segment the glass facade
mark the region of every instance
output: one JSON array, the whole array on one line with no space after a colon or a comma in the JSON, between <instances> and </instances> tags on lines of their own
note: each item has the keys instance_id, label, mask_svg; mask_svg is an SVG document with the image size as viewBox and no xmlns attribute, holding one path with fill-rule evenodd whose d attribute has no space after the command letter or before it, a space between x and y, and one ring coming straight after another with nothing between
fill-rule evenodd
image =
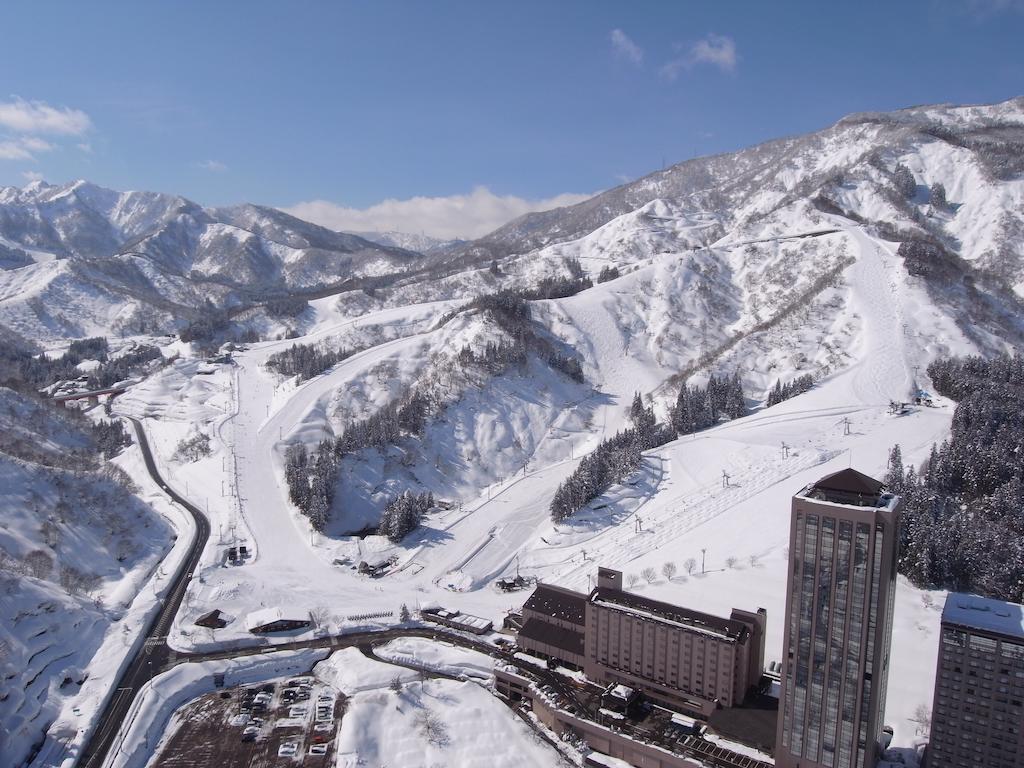
<instances>
[{"instance_id":1,"label":"glass facade","mask_svg":"<svg viewBox=\"0 0 1024 768\"><path fill-rule=\"evenodd\" d=\"M876 755L875 742L882 727L894 590L895 515L886 520L872 508L850 513L827 514L827 505L806 504L803 511L794 510L786 626L786 665L784 670L779 743L792 760L781 764L833 768L862 768L872 765Z\"/></svg>"}]
</instances>

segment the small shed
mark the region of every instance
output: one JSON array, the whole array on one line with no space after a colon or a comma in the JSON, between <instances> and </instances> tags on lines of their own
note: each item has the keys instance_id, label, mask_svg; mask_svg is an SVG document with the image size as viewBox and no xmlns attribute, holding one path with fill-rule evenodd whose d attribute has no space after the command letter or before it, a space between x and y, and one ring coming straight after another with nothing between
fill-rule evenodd
<instances>
[{"instance_id":1,"label":"small shed","mask_svg":"<svg viewBox=\"0 0 1024 768\"><path fill-rule=\"evenodd\" d=\"M220 609L215 609L197 618L194 623L199 626L212 629L219 629L225 627L230 621Z\"/></svg>"},{"instance_id":2,"label":"small shed","mask_svg":"<svg viewBox=\"0 0 1024 768\"><path fill-rule=\"evenodd\" d=\"M255 634L263 634L307 628L311 626L311 621L309 617L301 618L296 614L287 614L280 608L266 608L249 614L246 620L246 627L249 632Z\"/></svg>"}]
</instances>

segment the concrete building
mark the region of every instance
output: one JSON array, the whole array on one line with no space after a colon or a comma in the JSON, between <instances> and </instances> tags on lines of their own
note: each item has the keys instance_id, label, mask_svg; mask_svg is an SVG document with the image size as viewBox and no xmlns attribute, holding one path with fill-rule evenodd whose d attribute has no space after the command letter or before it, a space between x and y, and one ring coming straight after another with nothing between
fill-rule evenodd
<instances>
[{"instance_id":1,"label":"concrete building","mask_svg":"<svg viewBox=\"0 0 1024 768\"><path fill-rule=\"evenodd\" d=\"M928 768L1024 768L1024 606L970 595L951 593L947 597L942 616L940 640L928 755Z\"/></svg>"},{"instance_id":2,"label":"concrete building","mask_svg":"<svg viewBox=\"0 0 1024 768\"><path fill-rule=\"evenodd\" d=\"M877 762L885 706L897 561L899 498L886 492L882 483L853 469L845 469L806 486L792 499L788 578L783 646L783 668L775 759L778 768L872 768Z\"/></svg>"},{"instance_id":3,"label":"concrete building","mask_svg":"<svg viewBox=\"0 0 1024 768\"><path fill-rule=\"evenodd\" d=\"M597 683L619 683L642 691L647 697L665 705L706 719L717 706L729 707L741 704L750 689L759 683L763 667L766 614L762 608L755 612L734 610L728 619L703 613L622 591L622 572L600 568L597 587L588 595L541 584L523 607L524 623L517 642L521 648L581 667L589 679Z\"/></svg>"}]
</instances>

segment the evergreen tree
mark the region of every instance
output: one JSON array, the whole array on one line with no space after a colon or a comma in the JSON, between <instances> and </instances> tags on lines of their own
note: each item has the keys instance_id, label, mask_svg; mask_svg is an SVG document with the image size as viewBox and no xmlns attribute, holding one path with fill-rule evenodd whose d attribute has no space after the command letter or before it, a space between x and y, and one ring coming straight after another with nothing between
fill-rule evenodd
<instances>
[{"instance_id":1,"label":"evergreen tree","mask_svg":"<svg viewBox=\"0 0 1024 768\"><path fill-rule=\"evenodd\" d=\"M916 194L916 182L912 173L906 165L898 164L895 169L893 175L893 179L897 192L905 199L912 199Z\"/></svg>"}]
</instances>

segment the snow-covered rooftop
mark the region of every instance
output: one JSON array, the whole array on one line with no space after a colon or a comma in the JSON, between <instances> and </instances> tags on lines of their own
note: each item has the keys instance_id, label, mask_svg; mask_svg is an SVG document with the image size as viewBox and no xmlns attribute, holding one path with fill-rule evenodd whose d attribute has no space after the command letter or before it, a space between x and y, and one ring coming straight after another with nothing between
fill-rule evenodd
<instances>
[{"instance_id":1,"label":"snow-covered rooftop","mask_svg":"<svg viewBox=\"0 0 1024 768\"><path fill-rule=\"evenodd\" d=\"M250 631L256 628L281 620L308 621L308 616L301 615L300 613L295 613L288 615L279 607L271 607L254 611L246 616L246 628Z\"/></svg>"},{"instance_id":2,"label":"snow-covered rooftop","mask_svg":"<svg viewBox=\"0 0 1024 768\"><path fill-rule=\"evenodd\" d=\"M942 616L942 622L955 624L966 627L1000 634L1024 640L1024 606L965 593L950 593L946 600Z\"/></svg>"}]
</instances>

